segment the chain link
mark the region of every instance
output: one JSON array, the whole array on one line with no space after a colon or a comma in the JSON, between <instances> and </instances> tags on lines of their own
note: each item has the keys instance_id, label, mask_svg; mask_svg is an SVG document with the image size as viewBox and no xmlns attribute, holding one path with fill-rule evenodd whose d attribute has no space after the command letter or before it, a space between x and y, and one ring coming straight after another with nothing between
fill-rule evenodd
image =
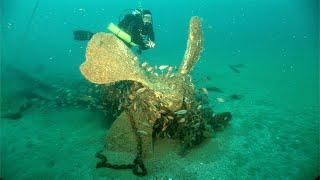
<instances>
[{"instance_id":1,"label":"chain link","mask_svg":"<svg viewBox=\"0 0 320 180\"><path fill-rule=\"evenodd\" d=\"M97 163L96 168L107 167L105 168L118 169L132 169L133 174L137 175L138 176L144 176L148 173L147 172L146 168L143 162L142 155L142 140L140 135L138 134L135 122L134 121L133 117L128 108L125 108L125 112L126 112L128 116L133 130L134 130L136 138L137 144L137 154L132 164L112 164L107 162L107 157L102 154L102 150L96 153L96 157L100 159L101 161Z\"/></svg>"}]
</instances>

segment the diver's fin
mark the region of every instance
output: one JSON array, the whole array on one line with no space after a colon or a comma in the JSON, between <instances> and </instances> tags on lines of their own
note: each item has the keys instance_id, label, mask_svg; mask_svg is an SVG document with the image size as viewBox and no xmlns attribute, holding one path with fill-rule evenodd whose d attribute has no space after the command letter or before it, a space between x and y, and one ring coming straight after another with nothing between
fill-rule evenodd
<instances>
[{"instance_id":1,"label":"diver's fin","mask_svg":"<svg viewBox=\"0 0 320 180\"><path fill-rule=\"evenodd\" d=\"M85 41L92 39L90 38L95 34L89 31L83 30L77 30L73 32L74 38L74 40Z\"/></svg>"}]
</instances>

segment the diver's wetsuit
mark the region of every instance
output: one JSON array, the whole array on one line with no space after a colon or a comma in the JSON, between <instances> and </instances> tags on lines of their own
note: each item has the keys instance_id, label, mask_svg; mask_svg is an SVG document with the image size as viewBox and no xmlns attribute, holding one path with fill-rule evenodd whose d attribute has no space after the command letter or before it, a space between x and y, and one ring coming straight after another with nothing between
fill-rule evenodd
<instances>
[{"instance_id":1,"label":"diver's wetsuit","mask_svg":"<svg viewBox=\"0 0 320 180\"><path fill-rule=\"evenodd\" d=\"M149 39L154 42L155 39L153 30L152 23L144 24L144 23L142 19L141 14L127 14L122 21L118 24L119 28L120 28L131 36L133 42L138 45L140 50L145 50L151 48L147 46L147 40L149 40ZM130 48L132 46L125 42Z\"/></svg>"}]
</instances>

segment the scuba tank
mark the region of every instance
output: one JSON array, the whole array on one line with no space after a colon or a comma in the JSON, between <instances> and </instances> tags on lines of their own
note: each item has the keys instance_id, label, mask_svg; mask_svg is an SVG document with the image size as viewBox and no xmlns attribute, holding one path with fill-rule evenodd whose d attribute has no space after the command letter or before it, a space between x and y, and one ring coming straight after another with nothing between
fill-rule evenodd
<instances>
[{"instance_id":1,"label":"scuba tank","mask_svg":"<svg viewBox=\"0 0 320 180\"><path fill-rule=\"evenodd\" d=\"M107 29L119 38L132 46L137 46L137 43L136 45L133 41L132 43L132 39L131 36L119 28L119 27L112 23L110 23L107 28Z\"/></svg>"}]
</instances>

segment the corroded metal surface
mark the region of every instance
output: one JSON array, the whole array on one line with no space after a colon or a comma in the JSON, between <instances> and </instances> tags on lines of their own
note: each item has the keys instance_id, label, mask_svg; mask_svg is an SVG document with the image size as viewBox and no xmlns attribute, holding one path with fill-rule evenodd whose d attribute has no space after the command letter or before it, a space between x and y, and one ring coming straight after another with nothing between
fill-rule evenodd
<instances>
[{"instance_id":1,"label":"corroded metal surface","mask_svg":"<svg viewBox=\"0 0 320 180\"><path fill-rule=\"evenodd\" d=\"M138 59L124 43L113 35L111 34L101 32L95 34L89 42L86 51L86 61L80 66L80 70L86 79L93 83L100 84L106 84L123 80L130 80L139 82L144 83L144 78L138 63Z\"/></svg>"},{"instance_id":2,"label":"corroded metal surface","mask_svg":"<svg viewBox=\"0 0 320 180\"><path fill-rule=\"evenodd\" d=\"M186 74L190 72L195 64L196 64L200 57L201 52L203 48L203 37L201 19L198 17L196 16L191 18L189 28L189 33L187 47L182 65L180 69L180 73L182 74Z\"/></svg>"},{"instance_id":3,"label":"corroded metal surface","mask_svg":"<svg viewBox=\"0 0 320 180\"><path fill-rule=\"evenodd\" d=\"M157 119L164 118L168 121L175 120L167 118L169 114L178 110L184 105L188 108L188 102L192 97L194 89L189 73L198 60L202 51L203 41L201 22L200 17L192 17L190 22L187 48L185 54L184 59L178 72L173 72L169 70L165 73L159 74L153 71L154 67L148 67L144 68L145 64L139 65L138 59L124 43L113 35L106 33L96 33L89 42L86 52L86 61L80 67L81 72L90 82L98 84L108 84L119 81L128 80L135 82L128 100L126 109L126 113L122 113L114 123L111 128L107 136L107 141L108 149L123 151L134 152L136 144L134 136L138 132L143 140L142 146L144 151L151 151L152 139L152 128ZM130 120L126 114L131 112L136 129L130 128ZM171 69L161 65L161 71L165 68Z\"/></svg>"}]
</instances>

